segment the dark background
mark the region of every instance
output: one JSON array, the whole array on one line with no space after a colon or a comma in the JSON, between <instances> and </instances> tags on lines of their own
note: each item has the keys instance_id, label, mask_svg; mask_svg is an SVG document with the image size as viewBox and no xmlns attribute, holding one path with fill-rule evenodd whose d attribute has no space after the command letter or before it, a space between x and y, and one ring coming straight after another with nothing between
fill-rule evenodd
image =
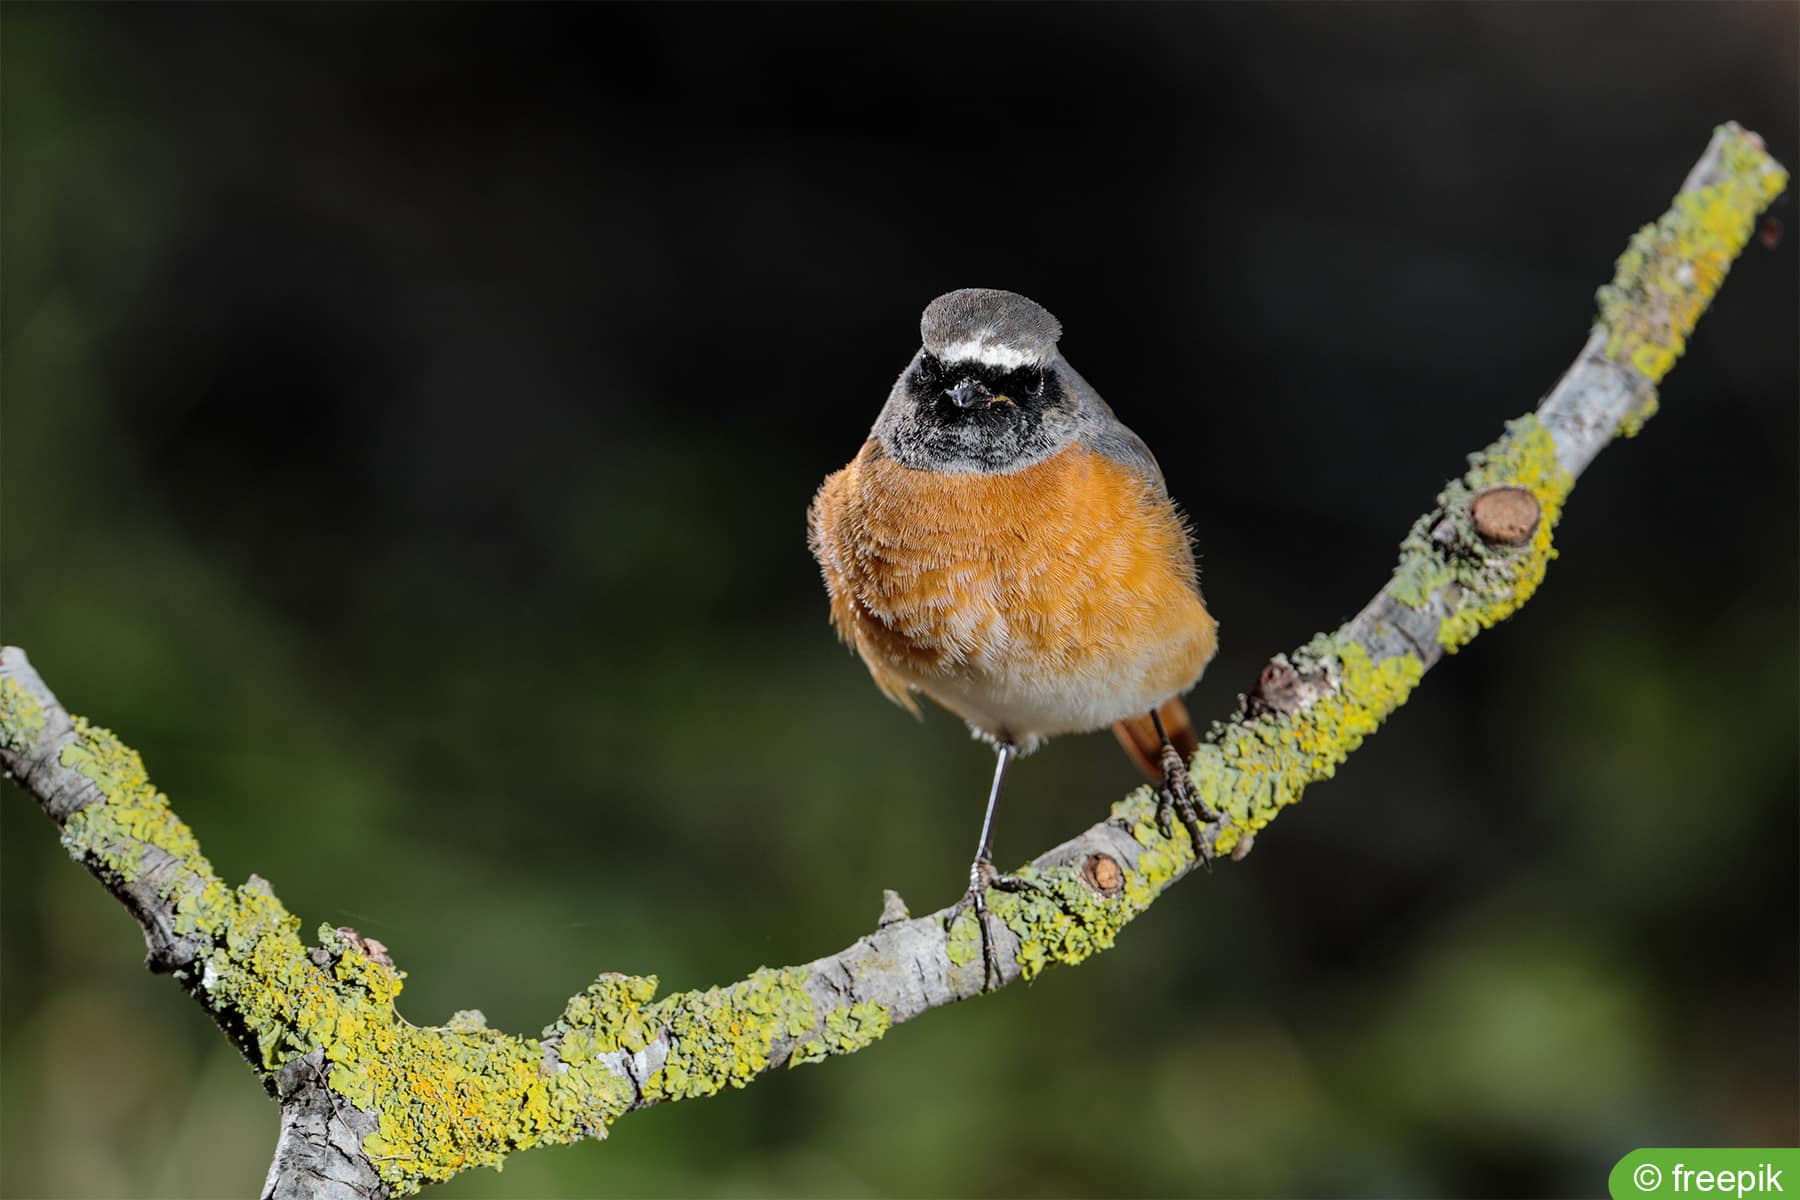
<instances>
[{"instance_id":1,"label":"dark background","mask_svg":"<svg viewBox=\"0 0 1800 1200\"><path fill-rule=\"evenodd\" d=\"M881 698L830 631L801 516L815 486L858 448L936 293L970 284L1022 290L1062 318L1066 354L1156 450L1193 522L1225 649L1190 701L1201 718L1223 715L1266 657L1344 619L1385 580L1404 529L1463 460L1548 389L1585 338L1595 290L1636 226L1659 215L1719 121L1739 119L1795 165L1797 7L1775 4L1472 7L4 7L3 624L66 702L134 743L227 879L261 872L305 923L351 924L387 943L411 976L401 1008L421 1023L478 1005L498 1027L532 1033L599 969L651 972L684 989L835 950L872 926L886 885L925 912L959 892L990 757L941 712L916 725ZM1632 1146L1796 1143L1796 258L1793 239L1738 264L1639 440L1609 449L1577 488L1540 598L1436 672L1383 733L1235 865L1177 888L1099 961L898 1029L869 1053L625 1120L607 1144L535 1152L446 1186L443 1195L1590 1195ZM4 797L2 1190L64 1197L247 1195L263 1177L277 1115L225 1042L170 982L143 973L137 932L16 792ZM998 844L1011 864L1093 822L1135 778L1107 735L1062 739L1016 770Z\"/></svg>"}]
</instances>

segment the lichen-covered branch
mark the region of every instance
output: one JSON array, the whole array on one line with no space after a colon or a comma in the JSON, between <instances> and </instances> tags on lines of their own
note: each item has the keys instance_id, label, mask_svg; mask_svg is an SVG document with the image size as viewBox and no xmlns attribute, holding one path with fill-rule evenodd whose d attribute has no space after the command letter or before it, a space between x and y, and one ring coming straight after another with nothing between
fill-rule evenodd
<instances>
[{"instance_id":1,"label":"lichen-covered branch","mask_svg":"<svg viewBox=\"0 0 1800 1200\"><path fill-rule=\"evenodd\" d=\"M65 847L129 908L145 930L151 969L169 972L212 1014L283 1104L282 1132L265 1197L365 1197L404 1193L535 1145L604 1137L610 1124L633 1109L745 1085L764 1072L857 1051L903 1020L982 991L984 971L973 912L911 918L893 896L876 930L840 952L797 967L758 970L728 986L658 997L656 978L603 974L534 1037L491 1030L473 1010L432 1028L410 1025L393 1007L404 978L380 944L326 925L312 947L267 883L255 876L236 888L221 880L133 753L107 731L68 715L18 648L0 649L0 764L58 825ZM1535 413L1513 421L1411 528L1392 578L1351 622L1271 661L1234 716L1214 726L1191 766L1194 782L1220 819L1203 831L1215 851L1241 859L1256 833L1338 767L1404 701L1428 668L1529 599L1555 554L1551 532L1576 477L1615 435L1635 433L1656 407L1656 390L1764 209L1788 179L1754 135L1730 125L1720 129L1665 217L1636 234L1600 298L1600 318L1576 362ZM1146 788L1116 803L1107 819L1021 869L1027 890L992 894L1004 982L1033 977L1052 964L1080 962L1102 949L1197 861L1185 831L1162 835Z\"/></svg>"}]
</instances>

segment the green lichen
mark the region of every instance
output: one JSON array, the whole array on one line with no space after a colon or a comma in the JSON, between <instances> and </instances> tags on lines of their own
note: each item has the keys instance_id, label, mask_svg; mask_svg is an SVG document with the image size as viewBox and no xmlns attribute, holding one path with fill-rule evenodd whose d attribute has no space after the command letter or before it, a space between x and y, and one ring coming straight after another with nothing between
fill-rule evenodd
<instances>
[{"instance_id":1,"label":"green lichen","mask_svg":"<svg viewBox=\"0 0 1800 1200\"><path fill-rule=\"evenodd\" d=\"M1343 632L1316 639L1293 656L1305 671L1328 671L1336 686L1295 714L1266 714L1253 721L1220 726L1195 756L1190 775L1202 799L1225 818L1213 846L1214 853L1229 854L1242 839L1264 829L1283 808L1298 801L1307 785L1333 777L1336 768L1404 702L1422 677L1424 666L1410 653L1374 662L1363 647Z\"/></svg>"},{"instance_id":2,"label":"green lichen","mask_svg":"<svg viewBox=\"0 0 1800 1200\"><path fill-rule=\"evenodd\" d=\"M885 1006L871 1001L860 1001L848 1007L834 1008L826 1014L820 1034L803 1038L795 1047L789 1061L790 1067L818 1061L832 1055L852 1053L872 1044L887 1032L891 1024L891 1014Z\"/></svg>"},{"instance_id":3,"label":"green lichen","mask_svg":"<svg viewBox=\"0 0 1800 1200\"><path fill-rule=\"evenodd\" d=\"M416 1027L395 1008L405 975L329 925L320 927L316 950L302 942L299 923L260 878L232 888L215 875L195 839L151 783L139 756L109 733L78 718L60 763L94 783L100 798L69 818L63 835L71 853L105 875L128 883L141 879L153 847L178 861L158 872L159 892L173 903L173 928L198 949L183 975L196 997L215 1012L265 1079L297 1057L323 1050L327 1085L350 1104L375 1116L377 1128L363 1143L384 1180L400 1195L476 1166L499 1166L509 1154L529 1146L598 1137L640 1097L623 1062L666 1035L667 1056L642 1089L644 1100L697 1096L748 1082L784 1050L805 1062L857 1049L881 1037L890 1023L887 1009L865 1002L816 1015L803 970L761 970L729 987L656 999L655 978L605 974L570 1003L541 1039L491 1031L476 1010L459 1012L443 1027ZM0 722L7 738L35 739L44 721L42 710L13 680L0 681Z\"/></svg>"},{"instance_id":4,"label":"green lichen","mask_svg":"<svg viewBox=\"0 0 1800 1200\"><path fill-rule=\"evenodd\" d=\"M331 1065L330 1086L357 1106L377 1114L378 1130L363 1143L386 1181L401 1194L475 1166L499 1166L509 1154L531 1146L605 1136L608 1125L640 1099L626 1070L644 1071L642 1102L705 1096L729 1086L741 1087L769 1068L777 1051L792 1048L792 1062L808 1062L865 1047L887 1031L889 1010L869 1002L830 1010L820 1026L802 969L760 970L734 985L656 999L655 977L606 974L572 999L539 1039L504 1035L466 1013L440 1029L407 1025L392 1009L401 974L360 955L327 926L319 934L334 964L328 971L306 963L265 991L239 989L230 1001L250 1008L260 1037L274 1039L269 1058L287 1059L311 1046L323 1046ZM654 1045L668 1048L653 1071L646 1052ZM220 974L215 985L232 988L238 981Z\"/></svg>"},{"instance_id":5,"label":"green lichen","mask_svg":"<svg viewBox=\"0 0 1800 1200\"><path fill-rule=\"evenodd\" d=\"M746 1084L770 1067L778 1051L789 1050L789 1064L812 1062L870 1044L886 1031L890 1015L883 1006L867 1003L828 1010L821 1023L807 985L809 974L804 968L762 969L732 985L655 999L655 978L604 974L582 994L572 999L559 1020L544 1031L546 1039L555 1039L559 1060L577 1072L595 1065L611 1073L604 1059L620 1054L636 1056L661 1038L667 1055L643 1080L642 1097L645 1102L699 1097Z\"/></svg>"},{"instance_id":6,"label":"green lichen","mask_svg":"<svg viewBox=\"0 0 1800 1200\"><path fill-rule=\"evenodd\" d=\"M406 1193L474 1166L499 1167L510 1153L533 1146L604 1135L606 1126L629 1106L634 1094L628 1080L597 1062L556 1066L538 1039L511 1036L464 1022L455 1027L421 1028L405 1023L393 1009L392 998L399 988L399 973L353 952L334 948L333 978L344 1001L335 1040L327 1046L331 1087L377 1117L377 1131L364 1139L364 1148L395 1192Z\"/></svg>"},{"instance_id":7,"label":"green lichen","mask_svg":"<svg viewBox=\"0 0 1800 1200\"><path fill-rule=\"evenodd\" d=\"M479 1009L457 1010L445 1023L445 1027L453 1032L466 1033L479 1033L489 1030L486 1015Z\"/></svg>"},{"instance_id":8,"label":"green lichen","mask_svg":"<svg viewBox=\"0 0 1800 1200\"><path fill-rule=\"evenodd\" d=\"M401 1195L474 1166L499 1166L509 1154L526 1147L598 1136L635 1098L629 1081L572 1040L560 1067L547 1055L542 1040L502 1034L465 1012L444 1027L415 1027L394 1008L405 975L387 964L368 957L330 925L319 927L319 950L311 953L298 936L299 922L281 906L265 884L256 879L238 889L213 888L178 908L178 929L208 937L213 943L197 968L196 995L243 1027L246 1044L265 1073L313 1050L324 1050L329 1087L359 1109L375 1114L378 1127L363 1144L384 1179Z\"/></svg>"},{"instance_id":9,"label":"green lichen","mask_svg":"<svg viewBox=\"0 0 1800 1200\"><path fill-rule=\"evenodd\" d=\"M1307 785L1327 778L1405 700L1424 673L1418 657L1409 654L1374 662L1362 646L1341 633L1316 639L1293 657L1307 672L1327 672L1336 686L1297 714L1272 714L1216 727L1190 764L1190 776L1200 798L1223 818L1211 850L1222 856L1274 819L1281 809L1298 801ZM1052 965L1074 965L1113 945L1119 932L1196 862L1186 831L1176 827L1170 836L1162 835L1154 793L1142 787L1114 806L1112 821L1129 831L1139 847L1134 869L1126 870L1120 895L1109 897L1094 890L1075 867L1026 867L1017 872L1024 889L989 892L988 906L1020 939L1016 960L1028 981ZM970 916L964 962L979 955L978 932Z\"/></svg>"},{"instance_id":10,"label":"green lichen","mask_svg":"<svg viewBox=\"0 0 1800 1200\"><path fill-rule=\"evenodd\" d=\"M566 1063L579 1064L619 1050L635 1054L656 1036L661 1024L648 1007L655 998L658 982L656 976L635 976L608 972L599 976L585 991L571 998L558 1020L544 1030L544 1037L559 1039L559 1057Z\"/></svg>"},{"instance_id":11,"label":"green lichen","mask_svg":"<svg viewBox=\"0 0 1800 1200\"><path fill-rule=\"evenodd\" d=\"M197 997L221 1016L265 1077L300 1055L325 1050L332 1089L379 1120L366 1145L387 1181L402 1192L477 1164L497 1164L512 1150L544 1140L570 1140L593 1133L631 1101L631 1085L612 1071L552 1079L545 1074L540 1043L485 1031L467 1020L446 1029L412 1027L393 1005L401 987L402 973L367 957L329 926L320 930L321 952L316 961L299 936L300 923L259 879L234 889L217 878L193 835L151 783L138 755L107 731L75 718L75 738L62 750L60 763L94 783L100 798L69 818L62 839L73 855L120 882L137 882L152 848L177 859L178 868L161 872L159 892L174 902L174 930L199 945L198 956L186 974Z\"/></svg>"},{"instance_id":12,"label":"green lichen","mask_svg":"<svg viewBox=\"0 0 1800 1200\"><path fill-rule=\"evenodd\" d=\"M1452 653L1481 631L1505 619L1534 593L1556 553L1551 535L1574 480L1557 459L1554 439L1533 414L1509 422L1505 435L1487 448L1471 456L1469 470L1440 493L1435 507L1418 520L1401 545L1401 559L1387 590L1393 599L1420 609L1439 591L1454 602L1451 611L1439 626L1438 641ZM1536 499L1540 513L1535 531L1523 546L1489 545L1475 531L1469 508L1479 494L1502 484L1524 488Z\"/></svg>"},{"instance_id":13,"label":"green lichen","mask_svg":"<svg viewBox=\"0 0 1800 1200\"><path fill-rule=\"evenodd\" d=\"M959 913L948 929L946 951L948 959L953 965L961 967L977 960L983 952L978 919L973 907L969 906Z\"/></svg>"},{"instance_id":14,"label":"green lichen","mask_svg":"<svg viewBox=\"0 0 1800 1200\"><path fill-rule=\"evenodd\" d=\"M1420 519L1402 545L1402 560L1387 590L1395 599L1418 609L1437 592L1453 600L1452 612L1439 626L1438 641L1452 652L1511 613L1534 593L1554 555L1552 531L1574 480L1558 465L1553 438L1532 415L1510 423L1505 437L1472 458L1470 471L1439 494L1437 507ZM1752 136L1731 125L1723 129L1719 181L1679 195L1667 215L1638 232L1619 261L1614 281L1599 291L1599 323L1607 332L1607 355L1638 370L1652 385L1661 380L1685 348L1686 340L1752 233L1756 216L1785 186L1788 177ZM1503 483L1524 487L1536 497L1541 512L1537 528L1526 545L1516 548L1485 544L1472 527L1468 507L1481 492ZM1654 388L1648 401L1623 420L1620 433L1634 435L1655 410Z\"/></svg>"},{"instance_id":15,"label":"green lichen","mask_svg":"<svg viewBox=\"0 0 1800 1200\"><path fill-rule=\"evenodd\" d=\"M1688 337L1721 285L1730 266L1752 236L1757 216L1787 186L1788 173L1767 154L1759 138L1731 124L1716 131L1722 138L1719 175L1715 183L1679 194L1663 218L1639 230L1617 262L1616 278L1598 291L1599 323L1608 333L1606 352L1613 360L1631 365L1653 384L1660 382L1686 348ZM1619 432L1632 437L1655 410L1654 391L1646 404L1626 419Z\"/></svg>"},{"instance_id":16,"label":"green lichen","mask_svg":"<svg viewBox=\"0 0 1800 1200\"><path fill-rule=\"evenodd\" d=\"M1017 959L1023 979L1031 980L1052 964L1072 965L1113 946L1118 931L1146 905L1125 896L1109 898L1098 894L1082 881L1078 870L1066 867L1044 868L1028 866L1017 877L1026 885L1023 890L991 893L989 909L1021 938Z\"/></svg>"},{"instance_id":17,"label":"green lichen","mask_svg":"<svg viewBox=\"0 0 1800 1200\"><path fill-rule=\"evenodd\" d=\"M145 850L153 847L180 861L193 876L211 877L213 873L190 829L172 813L166 797L152 786L139 756L109 732L78 717L73 719L75 737L61 750L60 763L94 783L102 799L86 806L69 818L63 829L62 842L74 858L93 863L124 883L136 882L144 868ZM177 871L164 875L164 895L186 882Z\"/></svg>"},{"instance_id":18,"label":"green lichen","mask_svg":"<svg viewBox=\"0 0 1800 1200\"><path fill-rule=\"evenodd\" d=\"M0 677L0 747L17 754L26 753L35 746L46 725L46 715L36 697L13 677Z\"/></svg>"},{"instance_id":19,"label":"green lichen","mask_svg":"<svg viewBox=\"0 0 1800 1200\"><path fill-rule=\"evenodd\" d=\"M728 1086L742 1087L770 1066L772 1054L779 1043L796 1041L818 1027L804 969L773 970L764 968L733 985L673 996L652 1008L655 1021L669 1030L670 1050L666 1062L643 1085L645 1100L692 1098L712 1094Z\"/></svg>"},{"instance_id":20,"label":"green lichen","mask_svg":"<svg viewBox=\"0 0 1800 1200\"><path fill-rule=\"evenodd\" d=\"M846 1008L833 1009L827 1014L825 1022L827 1038L832 1054L844 1054L851 1053L871 1045L885 1035L891 1025L891 1015L887 1007L872 1001L860 1001Z\"/></svg>"}]
</instances>

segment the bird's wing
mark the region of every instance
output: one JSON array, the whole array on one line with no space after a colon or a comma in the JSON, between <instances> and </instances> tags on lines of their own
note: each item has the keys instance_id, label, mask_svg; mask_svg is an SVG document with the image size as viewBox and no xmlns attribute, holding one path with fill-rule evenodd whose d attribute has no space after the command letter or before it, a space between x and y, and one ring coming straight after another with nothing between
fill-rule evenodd
<instances>
[{"instance_id":1,"label":"bird's wing","mask_svg":"<svg viewBox=\"0 0 1800 1200\"><path fill-rule=\"evenodd\" d=\"M1154 484L1156 489L1166 495L1166 484L1159 464L1143 439L1118 419L1110 407L1092 386L1059 355L1058 375L1086 418L1084 430L1078 439L1087 448L1127 467Z\"/></svg>"},{"instance_id":2,"label":"bird's wing","mask_svg":"<svg viewBox=\"0 0 1800 1200\"><path fill-rule=\"evenodd\" d=\"M1105 413L1106 418L1096 430L1080 439L1088 448L1126 466L1154 483L1156 489L1166 494L1166 484L1162 471L1154 456L1142 438L1112 415L1109 409Z\"/></svg>"}]
</instances>

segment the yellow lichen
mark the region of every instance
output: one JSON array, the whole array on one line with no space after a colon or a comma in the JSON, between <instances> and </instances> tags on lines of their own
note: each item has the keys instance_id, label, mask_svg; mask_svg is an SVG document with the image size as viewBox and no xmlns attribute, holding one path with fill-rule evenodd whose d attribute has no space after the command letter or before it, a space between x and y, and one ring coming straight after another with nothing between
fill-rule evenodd
<instances>
[{"instance_id":1,"label":"yellow lichen","mask_svg":"<svg viewBox=\"0 0 1800 1200\"><path fill-rule=\"evenodd\" d=\"M1419 659L1410 653L1374 662L1365 648L1341 634L1319 639L1294 655L1297 661L1328 672L1336 685L1301 711L1291 714L1268 713L1251 722L1228 725L1201 747L1191 768L1195 786L1209 806L1226 817L1212 849L1228 855L1244 837L1262 830L1285 807L1298 801L1307 785L1332 777L1336 768L1405 701L1424 673Z\"/></svg>"},{"instance_id":2,"label":"yellow lichen","mask_svg":"<svg viewBox=\"0 0 1800 1200\"><path fill-rule=\"evenodd\" d=\"M0 747L21 754L30 751L35 746L46 724L46 715L36 697L13 677L0 677Z\"/></svg>"},{"instance_id":3,"label":"yellow lichen","mask_svg":"<svg viewBox=\"0 0 1800 1200\"><path fill-rule=\"evenodd\" d=\"M1767 154L1759 138L1731 125L1721 127L1721 169L1715 182L1679 195L1663 218L1640 229L1618 260L1614 281L1598 290L1599 322L1609 333L1605 352L1617 362L1628 363L1653 384L1660 382L1686 348L1688 337L1721 285L1730 266L1751 237L1757 216L1787 186L1787 172ZM1648 405L1629 417L1619 431L1628 437L1637 432L1654 409L1654 392Z\"/></svg>"},{"instance_id":4,"label":"yellow lichen","mask_svg":"<svg viewBox=\"0 0 1800 1200\"><path fill-rule=\"evenodd\" d=\"M670 1049L666 1063L644 1083L645 1099L688 1098L710 1094L728 1086L743 1086L769 1066L777 1040L793 1039L814 1029L817 1024L803 969L777 970L762 969L734 985L673 996L654 1007L655 1020L669 1030Z\"/></svg>"},{"instance_id":5,"label":"yellow lichen","mask_svg":"<svg viewBox=\"0 0 1800 1200\"><path fill-rule=\"evenodd\" d=\"M981 955L981 938L977 916L972 906L966 906L947 929L946 955L952 965L962 967L976 961Z\"/></svg>"},{"instance_id":6,"label":"yellow lichen","mask_svg":"<svg viewBox=\"0 0 1800 1200\"><path fill-rule=\"evenodd\" d=\"M891 1024L891 1014L885 1006L871 1001L862 1001L847 1007L838 1007L829 1011L824 1019L822 1036L807 1039L803 1044L805 1053L802 1058L802 1047L797 1046L789 1066L817 1060L828 1055L852 1053L874 1042L886 1033Z\"/></svg>"},{"instance_id":7,"label":"yellow lichen","mask_svg":"<svg viewBox=\"0 0 1800 1200\"><path fill-rule=\"evenodd\" d=\"M1438 628L1438 642L1451 652L1512 613L1535 592L1555 554L1551 535L1574 480L1558 461L1554 439L1533 414L1509 422L1506 433L1488 448L1470 457L1470 470L1439 493L1436 506L1418 520L1401 546L1401 559L1387 590L1397 601L1421 609L1438 593L1451 602L1451 610ZM1481 493L1500 485L1527 489L1537 501L1540 519L1524 546L1488 545L1474 529L1469 507Z\"/></svg>"},{"instance_id":8,"label":"yellow lichen","mask_svg":"<svg viewBox=\"0 0 1800 1200\"><path fill-rule=\"evenodd\" d=\"M69 818L63 836L72 854L126 883L139 879L151 847L177 860L177 869L161 871L162 893L173 901L173 928L199 948L183 977L198 999L216 1011L265 1080L295 1058L322 1049L326 1084L349 1103L376 1116L377 1128L363 1143L379 1173L398 1195L475 1166L499 1166L511 1152L534 1145L604 1136L607 1126L639 1098L623 1060L666 1035L667 1057L643 1084L645 1100L703 1095L726 1086L741 1086L769 1066L774 1053L809 1037L801 1062L848 1052L879 1038L890 1023L887 1009L869 1002L837 1007L816 1015L803 970L762 970L728 987L655 999L655 978L606 974L574 999L541 1039L491 1031L475 1011L459 1013L444 1027L415 1027L394 1008L405 975L328 925L319 929L319 949L309 949L299 935L300 924L260 878L233 889L214 874L191 832L152 785L139 757L108 732L78 719L60 762L93 782L101 797ZM10 679L0 696L3 727L35 739L29 695Z\"/></svg>"},{"instance_id":9,"label":"yellow lichen","mask_svg":"<svg viewBox=\"0 0 1800 1200\"><path fill-rule=\"evenodd\" d=\"M1224 817L1211 848L1215 854L1228 854L1242 839L1267 825L1282 808L1297 801L1308 784L1327 778L1405 699L1424 673L1419 659L1409 654L1374 662L1362 646L1342 634L1316 640L1295 656L1312 670L1327 671L1336 684L1304 710L1290 715L1266 714L1253 720L1217 727L1191 763L1191 777L1200 799ZM1141 787L1113 807L1112 822L1130 831L1140 848L1134 868L1126 870L1120 895L1108 897L1090 888L1076 868L1027 866L1017 873L1022 890L990 890L987 905L1020 939L1016 959L1027 981L1052 965L1072 965L1112 946L1120 930L1196 862L1187 833L1178 826L1169 837L1160 832L1155 795ZM979 957L979 931L971 909L951 929L952 961L962 965Z\"/></svg>"},{"instance_id":10,"label":"yellow lichen","mask_svg":"<svg viewBox=\"0 0 1800 1200\"><path fill-rule=\"evenodd\" d=\"M167 797L151 786L139 755L123 745L110 731L73 718L75 737L61 750L60 763L89 779L100 792L101 801L87 805L71 816L64 826L62 842L74 858L95 860L123 882L135 882L143 868L143 850L152 846L178 860L193 873L211 877L212 871L191 831L169 808ZM166 877L165 893L180 881L173 872Z\"/></svg>"},{"instance_id":11,"label":"yellow lichen","mask_svg":"<svg viewBox=\"0 0 1800 1200\"><path fill-rule=\"evenodd\" d=\"M1017 874L1024 890L992 892L988 903L995 916L1003 921L1021 938L1017 958L1023 978L1030 980L1052 964L1072 965L1112 946L1121 928L1145 906L1154 894L1146 876L1142 903L1124 895L1108 898L1093 891L1081 878L1077 869L1065 867L1043 868L1028 866Z\"/></svg>"}]
</instances>

